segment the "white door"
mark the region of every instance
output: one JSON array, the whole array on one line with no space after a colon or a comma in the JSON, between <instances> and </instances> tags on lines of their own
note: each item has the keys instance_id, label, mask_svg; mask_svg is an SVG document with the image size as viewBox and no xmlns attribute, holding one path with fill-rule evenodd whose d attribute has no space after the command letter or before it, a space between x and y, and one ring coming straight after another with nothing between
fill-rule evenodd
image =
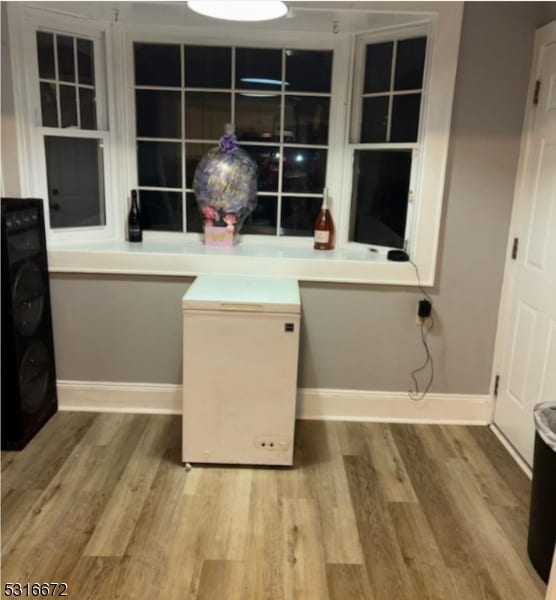
<instances>
[{"instance_id":1,"label":"white door","mask_svg":"<svg viewBox=\"0 0 556 600\"><path fill-rule=\"evenodd\" d=\"M537 31L532 81L530 88L516 195L512 218L510 249L516 248L516 259L509 257L506 269L497 345L497 358L499 382L494 422L528 464L532 465L534 439L533 406L540 401L556 402L556 21Z\"/></svg>"}]
</instances>

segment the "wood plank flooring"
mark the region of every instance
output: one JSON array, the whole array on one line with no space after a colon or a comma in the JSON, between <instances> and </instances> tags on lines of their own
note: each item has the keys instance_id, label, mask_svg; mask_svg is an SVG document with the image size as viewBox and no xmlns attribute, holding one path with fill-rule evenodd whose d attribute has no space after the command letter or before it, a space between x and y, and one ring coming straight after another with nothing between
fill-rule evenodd
<instances>
[{"instance_id":1,"label":"wood plank flooring","mask_svg":"<svg viewBox=\"0 0 556 600\"><path fill-rule=\"evenodd\" d=\"M546 588L528 562L526 551L529 481L486 427L478 427L300 421L296 429L295 468L196 467L187 473L180 461L181 429L180 417L58 412L23 452L2 452L2 582L68 582L69 597L78 600L154 598L204 600L425 600L543 600Z\"/></svg>"}]
</instances>

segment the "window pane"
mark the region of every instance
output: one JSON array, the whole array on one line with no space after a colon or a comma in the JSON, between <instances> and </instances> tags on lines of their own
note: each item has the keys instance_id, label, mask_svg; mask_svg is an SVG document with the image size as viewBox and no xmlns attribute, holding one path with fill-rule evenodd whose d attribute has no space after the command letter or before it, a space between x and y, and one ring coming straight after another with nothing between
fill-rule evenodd
<instances>
[{"instance_id":1,"label":"window pane","mask_svg":"<svg viewBox=\"0 0 556 600\"><path fill-rule=\"evenodd\" d=\"M51 227L55 228L105 225L105 215L102 142L96 139L83 139L45 136L45 144L48 188Z\"/></svg>"},{"instance_id":2,"label":"window pane","mask_svg":"<svg viewBox=\"0 0 556 600\"><path fill-rule=\"evenodd\" d=\"M201 233L203 230L202 221L195 195L193 192L188 192L186 195L186 205L187 227L186 232L192 232Z\"/></svg>"},{"instance_id":3,"label":"window pane","mask_svg":"<svg viewBox=\"0 0 556 600\"><path fill-rule=\"evenodd\" d=\"M257 205L254 211L246 219L239 233L245 234L276 235L277 221L277 197L271 196L263 196L259 195L257 198Z\"/></svg>"},{"instance_id":4,"label":"window pane","mask_svg":"<svg viewBox=\"0 0 556 600\"><path fill-rule=\"evenodd\" d=\"M418 131L421 94L409 94L407 95L395 96L393 100L393 107L391 133L390 142L413 142L417 140Z\"/></svg>"},{"instance_id":5,"label":"window pane","mask_svg":"<svg viewBox=\"0 0 556 600\"><path fill-rule=\"evenodd\" d=\"M286 196L282 198L281 223L281 235L298 236L312 236L314 233L314 224L322 203L322 198L292 197Z\"/></svg>"},{"instance_id":6,"label":"window pane","mask_svg":"<svg viewBox=\"0 0 556 600\"><path fill-rule=\"evenodd\" d=\"M327 151L323 150L315 150L307 148L286 148L284 153L283 178L283 191L288 192L321 193L324 187L324 183Z\"/></svg>"},{"instance_id":7,"label":"window pane","mask_svg":"<svg viewBox=\"0 0 556 600\"><path fill-rule=\"evenodd\" d=\"M412 155L411 151L355 151L352 209L355 213L354 225L350 235L350 241L403 248Z\"/></svg>"},{"instance_id":8,"label":"window pane","mask_svg":"<svg viewBox=\"0 0 556 600\"><path fill-rule=\"evenodd\" d=\"M397 51L395 81L394 90L421 89L422 85L426 47L426 37L423 37L406 40L398 41Z\"/></svg>"},{"instance_id":9,"label":"window pane","mask_svg":"<svg viewBox=\"0 0 556 600\"><path fill-rule=\"evenodd\" d=\"M286 91L317 92L330 92L331 86L332 56L332 51L312 51L286 50Z\"/></svg>"},{"instance_id":10,"label":"window pane","mask_svg":"<svg viewBox=\"0 0 556 600\"><path fill-rule=\"evenodd\" d=\"M379 96L381 97L363 98L363 112L361 128L361 142L386 142L388 115L388 110L389 96Z\"/></svg>"},{"instance_id":11,"label":"window pane","mask_svg":"<svg viewBox=\"0 0 556 600\"><path fill-rule=\"evenodd\" d=\"M230 94L226 93L210 92L187 92L185 100L186 138L191 139L216 140L225 132L225 125L231 121L231 103Z\"/></svg>"},{"instance_id":12,"label":"window pane","mask_svg":"<svg viewBox=\"0 0 556 600\"><path fill-rule=\"evenodd\" d=\"M141 141L137 143L138 151L138 177L140 186L167 187L172 187L181 188L181 143L161 142L147 142Z\"/></svg>"},{"instance_id":13,"label":"window pane","mask_svg":"<svg viewBox=\"0 0 556 600\"><path fill-rule=\"evenodd\" d=\"M137 135L144 137L150 137L181 138L181 92L146 90L136 90Z\"/></svg>"},{"instance_id":14,"label":"window pane","mask_svg":"<svg viewBox=\"0 0 556 600\"><path fill-rule=\"evenodd\" d=\"M74 44L74 38L71 37L58 35L57 38L58 66L58 79L62 81L68 81L75 82Z\"/></svg>"},{"instance_id":15,"label":"window pane","mask_svg":"<svg viewBox=\"0 0 556 600\"><path fill-rule=\"evenodd\" d=\"M285 100L284 133L285 141L303 144L327 144L328 140L329 108L329 98L302 96L287 96Z\"/></svg>"},{"instance_id":16,"label":"window pane","mask_svg":"<svg viewBox=\"0 0 556 600\"><path fill-rule=\"evenodd\" d=\"M235 95L236 101L236 114L235 118L236 134L239 141L263 141L268 142L279 141L280 131L280 95L270 96L245 95L240 93Z\"/></svg>"},{"instance_id":17,"label":"window pane","mask_svg":"<svg viewBox=\"0 0 556 600\"><path fill-rule=\"evenodd\" d=\"M56 85L48 83L40 83L41 102L42 120L42 125L46 127L58 127L57 107L56 96Z\"/></svg>"},{"instance_id":18,"label":"window pane","mask_svg":"<svg viewBox=\"0 0 556 600\"><path fill-rule=\"evenodd\" d=\"M198 164L204 155L211 149L215 147L215 144L202 144L188 143L186 146L186 187L192 190L194 174Z\"/></svg>"},{"instance_id":19,"label":"window pane","mask_svg":"<svg viewBox=\"0 0 556 600\"><path fill-rule=\"evenodd\" d=\"M253 158L253 160L257 163L258 173L257 187L258 191L269 191L278 192L279 161L279 147L255 146L245 145L241 147Z\"/></svg>"},{"instance_id":20,"label":"window pane","mask_svg":"<svg viewBox=\"0 0 556 600\"><path fill-rule=\"evenodd\" d=\"M136 85L168 86L181 86L180 49L180 45L160 44L150 44L134 43L135 72L135 81Z\"/></svg>"},{"instance_id":21,"label":"window pane","mask_svg":"<svg viewBox=\"0 0 556 600\"><path fill-rule=\"evenodd\" d=\"M393 42L382 43L367 45L366 50L365 72L364 93L372 93L390 91L390 85L392 62Z\"/></svg>"},{"instance_id":22,"label":"window pane","mask_svg":"<svg viewBox=\"0 0 556 600\"><path fill-rule=\"evenodd\" d=\"M243 89L249 89L280 90L281 84L281 62L282 50L263 49L259 48L252 49L244 48L238 48L236 51L236 88Z\"/></svg>"},{"instance_id":23,"label":"window pane","mask_svg":"<svg viewBox=\"0 0 556 600\"><path fill-rule=\"evenodd\" d=\"M94 66L93 45L92 41L83 39L77 39L78 74L79 83L87 85L94 85Z\"/></svg>"},{"instance_id":24,"label":"window pane","mask_svg":"<svg viewBox=\"0 0 556 600\"><path fill-rule=\"evenodd\" d=\"M223 47L193 46L185 46L185 87L216 88L231 88L231 49Z\"/></svg>"},{"instance_id":25,"label":"window pane","mask_svg":"<svg viewBox=\"0 0 556 600\"><path fill-rule=\"evenodd\" d=\"M91 129L93 130L97 128L96 121L96 109L94 93L94 89L80 87L79 90L80 116L82 129Z\"/></svg>"},{"instance_id":26,"label":"window pane","mask_svg":"<svg viewBox=\"0 0 556 600\"><path fill-rule=\"evenodd\" d=\"M55 79L54 47L54 43L53 34L41 32L37 32L37 49L38 55L39 77L49 79Z\"/></svg>"},{"instance_id":27,"label":"window pane","mask_svg":"<svg viewBox=\"0 0 556 600\"><path fill-rule=\"evenodd\" d=\"M154 191L140 190L139 195L142 229L149 230L178 231L182 231L182 193L178 192Z\"/></svg>"},{"instance_id":28,"label":"window pane","mask_svg":"<svg viewBox=\"0 0 556 600\"><path fill-rule=\"evenodd\" d=\"M60 93L61 124L62 128L76 126L78 125L77 118L76 89L74 86L64 85L60 85L59 89Z\"/></svg>"}]
</instances>

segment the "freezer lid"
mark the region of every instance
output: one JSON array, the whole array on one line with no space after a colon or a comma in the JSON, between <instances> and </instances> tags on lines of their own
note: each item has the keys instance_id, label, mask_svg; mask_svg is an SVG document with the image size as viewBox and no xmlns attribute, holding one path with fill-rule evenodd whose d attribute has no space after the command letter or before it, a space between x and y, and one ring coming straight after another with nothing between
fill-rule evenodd
<instances>
[{"instance_id":1,"label":"freezer lid","mask_svg":"<svg viewBox=\"0 0 556 600\"><path fill-rule=\"evenodd\" d=\"M203 309L208 310L231 311L273 312L300 314L300 299L298 282L294 279L276 278L266 278L243 276L220 276L204 275L198 277L183 296L182 303L183 310L196 310Z\"/></svg>"}]
</instances>

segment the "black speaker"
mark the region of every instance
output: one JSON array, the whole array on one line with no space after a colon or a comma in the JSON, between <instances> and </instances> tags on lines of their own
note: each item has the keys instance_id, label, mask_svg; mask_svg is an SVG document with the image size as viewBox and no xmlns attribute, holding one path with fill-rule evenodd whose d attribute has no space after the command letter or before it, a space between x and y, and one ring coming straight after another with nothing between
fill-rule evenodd
<instances>
[{"instance_id":1,"label":"black speaker","mask_svg":"<svg viewBox=\"0 0 556 600\"><path fill-rule=\"evenodd\" d=\"M42 199L1 198L1 233L2 255L1 263L2 293L2 330L1 417L2 449L22 449L57 410L56 379L51 316L47 258Z\"/></svg>"}]
</instances>

